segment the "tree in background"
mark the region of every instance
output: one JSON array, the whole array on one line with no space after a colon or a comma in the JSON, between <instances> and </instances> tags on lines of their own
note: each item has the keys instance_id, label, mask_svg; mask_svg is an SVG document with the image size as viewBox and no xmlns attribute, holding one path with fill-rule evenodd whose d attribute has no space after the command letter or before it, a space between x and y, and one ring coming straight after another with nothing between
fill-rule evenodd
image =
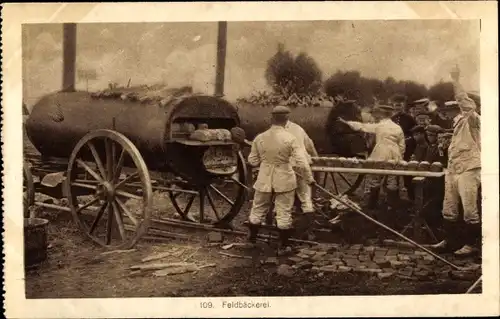
<instances>
[{"instance_id":1,"label":"tree in background","mask_svg":"<svg viewBox=\"0 0 500 319\"><path fill-rule=\"evenodd\" d=\"M371 106L377 103L387 103L392 96L397 93L404 94L408 97L408 101L414 101L426 97L428 93L426 86L412 81L396 81L394 78L390 77L383 81L372 78L366 78L362 76L359 71L345 71L347 72L338 71L326 80L324 85L324 89L327 95L332 96L343 96L348 99L356 100L361 106Z\"/></svg>"},{"instance_id":2,"label":"tree in background","mask_svg":"<svg viewBox=\"0 0 500 319\"><path fill-rule=\"evenodd\" d=\"M272 87L274 92L287 97L294 93L299 95L308 94L315 94L321 89L322 73L314 60L308 55L302 52L295 58L290 51L285 50L284 45L279 43L277 52L267 63L267 68L265 74L268 84Z\"/></svg>"},{"instance_id":3,"label":"tree in background","mask_svg":"<svg viewBox=\"0 0 500 319\"><path fill-rule=\"evenodd\" d=\"M429 97L430 99L436 101L437 106L443 106L446 101L449 101L454 100L454 95L453 84L450 82L446 82L440 81L440 82L430 87L428 91L429 91Z\"/></svg>"}]
</instances>

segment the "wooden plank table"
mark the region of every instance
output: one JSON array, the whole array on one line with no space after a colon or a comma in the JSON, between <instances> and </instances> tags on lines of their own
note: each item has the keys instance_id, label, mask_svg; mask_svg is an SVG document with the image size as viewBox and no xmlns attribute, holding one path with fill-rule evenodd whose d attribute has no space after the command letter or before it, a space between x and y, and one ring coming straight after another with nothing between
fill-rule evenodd
<instances>
[{"instance_id":1,"label":"wooden plank table","mask_svg":"<svg viewBox=\"0 0 500 319\"><path fill-rule=\"evenodd\" d=\"M415 187L415 197L414 202L415 208L415 212L411 222L405 226L401 233L404 234L408 229L413 228L413 238L416 242L420 242L423 238L422 233L422 228L426 231L433 241L437 241L437 238L425 219L422 215L431 200L425 200L424 195L424 190L426 182L426 178L440 178L446 175L446 170L439 172L419 171L397 170L378 169L358 168L332 167L316 166L312 165L310 169L314 172L347 173L357 174L378 175L409 176L413 176L412 182Z\"/></svg>"}]
</instances>

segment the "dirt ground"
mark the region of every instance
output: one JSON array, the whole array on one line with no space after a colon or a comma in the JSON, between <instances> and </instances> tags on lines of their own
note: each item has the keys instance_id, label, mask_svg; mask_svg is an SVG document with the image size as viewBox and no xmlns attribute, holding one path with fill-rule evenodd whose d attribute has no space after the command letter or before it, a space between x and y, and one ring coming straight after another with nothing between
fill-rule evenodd
<instances>
[{"instance_id":1,"label":"dirt ground","mask_svg":"<svg viewBox=\"0 0 500 319\"><path fill-rule=\"evenodd\" d=\"M292 277L277 275L277 265L263 265L257 260L221 256L220 251L242 256L242 251L232 249L226 251L221 249L220 245L201 242L174 240L164 243L141 241L134 251L103 254L105 250L85 239L66 214L49 213L42 217L49 219L48 238L49 242L48 259L36 269L28 270L26 274L26 298L97 298L120 297L188 297L227 296L296 296L319 295L366 295L419 294L445 294L464 293L473 282L469 280L435 279L414 281L395 277L388 280L382 280L376 277L358 273L336 273L320 274L309 269L296 271ZM132 265L143 264L141 260L146 256L170 251L172 255L155 262L194 262L197 266L213 264L196 272L159 277L154 276L153 271L135 272L130 269ZM273 255L273 249L264 244L261 259Z\"/></svg>"}]
</instances>

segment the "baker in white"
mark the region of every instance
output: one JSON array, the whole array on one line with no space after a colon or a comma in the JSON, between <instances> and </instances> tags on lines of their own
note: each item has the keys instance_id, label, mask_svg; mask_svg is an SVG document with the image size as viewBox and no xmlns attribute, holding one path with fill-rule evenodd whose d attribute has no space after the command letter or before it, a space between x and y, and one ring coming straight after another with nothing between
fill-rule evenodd
<instances>
[{"instance_id":1,"label":"baker in white","mask_svg":"<svg viewBox=\"0 0 500 319\"><path fill-rule=\"evenodd\" d=\"M481 227L478 203L478 197L481 180L481 162L480 117L476 110L476 104L467 94L459 82L460 71L458 67L451 72L451 77L454 83L455 97L459 107L453 120L453 135L448 150L448 163L445 178L445 195L443 203L443 213L446 239L432 247L439 249L449 249L453 250L462 246L461 248L455 251L455 255L469 255L477 251L475 246L481 244ZM464 225L459 224L459 206L461 202L463 209L463 217Z\"/></svg>"},{"instance_id":2,"label":"baker in white","mask_svg":"<svg viewBox=\"0 0 500 319\"><path fill-rule=\"evenodd\" d=\"M249 219L249 241L255 245L259 227L265 220L271 206L274 196L277 226L280 232L280 247L278 252L279 256L290 251L289 240L293 227L292 211L297 185L296 169L308 184L314 183L314 179L302 147L297 139L285 129L290 111L286 106L276 106L272 112L272 125L268 130L260 134L254 139L248 159L249 164L255 167L259 166L259 172L254 186L255 192Z\"/></svg>"},{"instance_id":3,"label":"baker in white","mask_svg":"<svg viewBox=\"0 0 500 319\"><path fill-rule=\"evenodd\" d=\"M301 147L304 156L307 160L308 165L312 164L311 156L317 157L318 155L313 142L303 128L297 124L289 120L285 126L285 129L293 135L294 135ZM297 176L297 186L296 193L301 203L301 206L303 213L314 213L314 208L312 202L312 188L304 178Z\"/></svg>"},{"instance_id":4,"label":"baker in white","mask_svg":"<svg viewBox=\"0 0 500 319\"><path fill-rule=\"evenodd\" d=\"M352 121L346 121L340 118L338 119L347 124L355 130L371 133L375 134L376 142L373 150L368 159L379 161L387 161L392 160L397 162L403 160L403 156L405 151L405 137L402 128L390 119L395 109L391 106L382 105L378 105L374 107L373 113L376 123L363 123ZM366 192L369 193L368 208L376 208L382 180L381 175L367 177L367 187ZM387 176L387 195L389 204L394 207L399 197L399 186L397 176Z\"/></svg>"}]
</instances>

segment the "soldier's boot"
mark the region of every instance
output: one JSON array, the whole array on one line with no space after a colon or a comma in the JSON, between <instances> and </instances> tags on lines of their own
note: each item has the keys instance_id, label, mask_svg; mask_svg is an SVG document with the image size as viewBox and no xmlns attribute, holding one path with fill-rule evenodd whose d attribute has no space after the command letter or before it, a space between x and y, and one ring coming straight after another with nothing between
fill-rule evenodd
<instances>
[{"instance_id":1,"label":"soldier's boot","mask_svg":"<svg viewBox=\"0 0 500 319\"><path fill-rule=\"evenodd\" d=\"M389 190L388 188L387 193L387 200L388 208L392 210L397 209L399 204L400 204L399 190L398 189L394 190Z\"/></svg>"},{"instance_id":2,"label":"soldier's boot","mask_svg":"<svg viewBox=\"0 0 500 319\"><path fill-rule=\"evenodd\" d=\"M366 207L369 209L375 209L378 207L378 203L380 191L380 188L371 188L368 194L368 202L367 200Z\"/></svg>"},{"instance_id":3,"label":"soldier's boot","mask_svg":"<svg viewBox=\"0 0 500 319\"><path fill-rule=\"evenodd\" d=\"M256 246L257 238L260 226L258 225L253 224L249 223L248 225L249 233L248 231L247 241L248 243L250 248L252 248Z\"/></svg>"},{"instance_id":4,"label":"soldier's boot","mask_svg":"<svg viewBox=\"0 0 500 319\"><path fill-rule=\"evenodd\" d=\"M460 230L458 226L458 222L445 219L443 221L444 239L440 242L431 246L431 249L441 252L450 252L455 250L460 247L461 236L460 235Z\"/></svg>"},{"instance_id":5,"label":"soldier's boot","mask_svg":"<svg viewBox=\"0 0 500 319\"><path fill-rule=\"evenodd\" d=\"M478 224L465 224L464 229L464 233L462 237L464 238L465 245L461 248L455 251L454 255L458 257L467 257L472 255L478 252L477 246L481 241L481 224L477 223Z\"/></svg>"},{"instance_id":6,"label":"soldier's boot","mask_svg":"<svg viewBox=\"0 0 500 319\"><path fill-rule=\"evenodd\" d=\"M293 229L280 229L279 232L279 242L280 240L279 247L277 253L278 256L284 256L288 255L292 253L292 248L290 244L290 238L293 231Z\"/></svg>"}]
</instances>

